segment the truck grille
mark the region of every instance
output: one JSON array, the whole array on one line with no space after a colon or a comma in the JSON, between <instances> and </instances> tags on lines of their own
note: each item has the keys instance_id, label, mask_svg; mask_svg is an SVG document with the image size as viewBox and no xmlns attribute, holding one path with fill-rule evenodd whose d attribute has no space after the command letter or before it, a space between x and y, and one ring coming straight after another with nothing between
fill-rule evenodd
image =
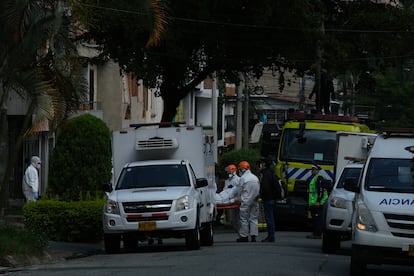
<instances>
[{"instance_id":1,"label":"truck grille","mask_svg":"<svg viewBox=\"0 0 414 276\"><path fill-rule=\"evenodd\" d=\"M414 216L410 215L402 215L396 214L384 213L384 216L389 227L393 228L393 229L399 231L397 232L393 232L391 233L395 236L409 238L414 238L414 226ZM405 230L409 230L410 231L405 231Z\"/></svg>"},{"instance_id":2,"label":"truck grille","mask_svg":"<svg viewBox=\"0 0 414 276\"><path fill-rule=\"evenodd\" d=\"M126 202L122 203L124 212L128 214L135 213L148 213L161 212L165 212L170 211L172 204L172 200L163 200L159 201L155 201L133 202Z\"/></svg>"}]
</instances>

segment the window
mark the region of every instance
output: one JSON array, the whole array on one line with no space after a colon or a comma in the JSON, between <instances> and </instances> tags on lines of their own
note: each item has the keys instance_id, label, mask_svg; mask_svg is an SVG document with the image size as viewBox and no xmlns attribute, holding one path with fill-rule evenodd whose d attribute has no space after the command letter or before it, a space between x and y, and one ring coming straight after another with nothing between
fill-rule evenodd
<instances>
[{"instance_id":1,"label":"window","mask_svg":"<svg viewBox=\"0 0 414 276\"><path fill-rule=\"evenodd\" d=\"M148 166L141 166L125 168L122 170L116 189L146 188L153 187L183 186L190 186L190 181L188 175L187 170L185 165L152 165Z\"/></svg>"}]
</instances>

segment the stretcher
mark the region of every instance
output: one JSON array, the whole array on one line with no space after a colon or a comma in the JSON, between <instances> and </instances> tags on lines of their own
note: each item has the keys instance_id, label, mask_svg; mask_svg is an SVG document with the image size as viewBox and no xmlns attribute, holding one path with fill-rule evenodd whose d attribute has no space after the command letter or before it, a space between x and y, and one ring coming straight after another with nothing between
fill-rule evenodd
<instances>
[{"instance_id":1,"label":"stretcher","mask_svg":"<svg viewBox=\"0 0 414 276\"><path fill-rule=\"evenodd\" d=\"M216 207L218 209L238 209L240 207L240 203L236 202L237 203L227 204L217 204Z\"/></svg>"}]
</instances>

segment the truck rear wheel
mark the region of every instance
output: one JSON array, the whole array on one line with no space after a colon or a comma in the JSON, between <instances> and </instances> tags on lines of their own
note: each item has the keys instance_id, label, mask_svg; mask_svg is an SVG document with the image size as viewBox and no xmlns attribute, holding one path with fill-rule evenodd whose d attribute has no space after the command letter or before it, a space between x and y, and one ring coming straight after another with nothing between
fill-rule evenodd
<instances>
[{"instance_id":1,"label":"truck rear wheel","mask_svg":"<svg viewBox=\"0 0 414 276\"><path fill-rule=\"evenodd\" d=\"M207 246L212 246L214 242L214 235L213 226L213 222L209 222L201 231L200 235L201 239L201 244Z\"/></svg>"},{"instance_id":2,"label":"truck rear wheel","mask_svg":"<svg viewBox=\"0 0 414 276\"><path fill-rule=\"evenodd\" d=\"M105 252L109 254L118 253L120 252L120 235L118 234L104 234L104 242Z\"/></svg>"},{"instance_id":3,"label":"truck rear wheel","mask_svg":"<svg viewBox=\"0 0 414 276\"><path fill-rule=\"evenodd\" d=\"M339 248L340 248L341 237L340 234L336 233L335 231L325 230L323 234L322 241L322 252L325 253L333 253Z\"/></svg>"},{"instance_id":4,"label":"truck rear wheel","mask_svg":"<svg viewBox=\"0 0 414 276\"><path fill-rule=\"evenodd\" d=\"M187 249L192 250L196 250L200 249L200 232L199 228L198 221L197 221L194 229L188 231L185 236L185 240Z\"/></svg>"}]
</instances>

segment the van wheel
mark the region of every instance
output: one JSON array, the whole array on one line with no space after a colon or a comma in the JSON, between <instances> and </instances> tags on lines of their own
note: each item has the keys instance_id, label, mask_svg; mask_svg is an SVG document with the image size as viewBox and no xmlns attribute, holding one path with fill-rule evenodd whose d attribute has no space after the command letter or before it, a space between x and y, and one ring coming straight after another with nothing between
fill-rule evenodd
<instances>
[{"instance_id":1,"label":"van wheel","mask_svg":"<svg viewBox=\"0 0 414 276\"><path fill-rule=\"evenodd\" d=\"M367 263L360 259L359 257L358 250L354 248L352 248L351 260L350 265L350 275L353 276L361 276L365 275L367 267Z\"/></svg>"},{"instance_id":2,"label":"van wheel","mask_svg":"<svg viewBox=\"0 0 414 276\"><path fill-rule=\"evenodd\" d=\"M322 237L322 252L325 253L333 253L339 248L340 248L341 237L340 234L336 233L335 231L325 230Z\"/></svg>"},{"instance_id":3,"label":"van wheel","mask_svg":"<svg viewBox=\"0 0 414 276\"><path fill-rule=\"evenodd\" d=\"M104 242L105 252L109 254L119 253L120 251L120 235L118 234L104 234Z\"/></svg>"},{"instance_id":4,"label":"van wheel","mask_svg":"<svg viewBox=\"0 0 414 276\"><path fill-rule=\"evenodd\" d=\"M207 246L212 246L214 242L214 235L213 226L213 222L209 222L201 231L200 235L201 239L201 244Z\"/></svg>"},{"instance_id":5,"label":"van wheel","mask_svg":"<svg viewBox=\"0 0 414 276\"><path fill-rule=\"evenodd\" d=\"M194 229L188 231L185 236L185 240L187 249L192 250L196 250L200 249L200 233L198 219L197 221Z\"/></svg>"}]
</instances>

